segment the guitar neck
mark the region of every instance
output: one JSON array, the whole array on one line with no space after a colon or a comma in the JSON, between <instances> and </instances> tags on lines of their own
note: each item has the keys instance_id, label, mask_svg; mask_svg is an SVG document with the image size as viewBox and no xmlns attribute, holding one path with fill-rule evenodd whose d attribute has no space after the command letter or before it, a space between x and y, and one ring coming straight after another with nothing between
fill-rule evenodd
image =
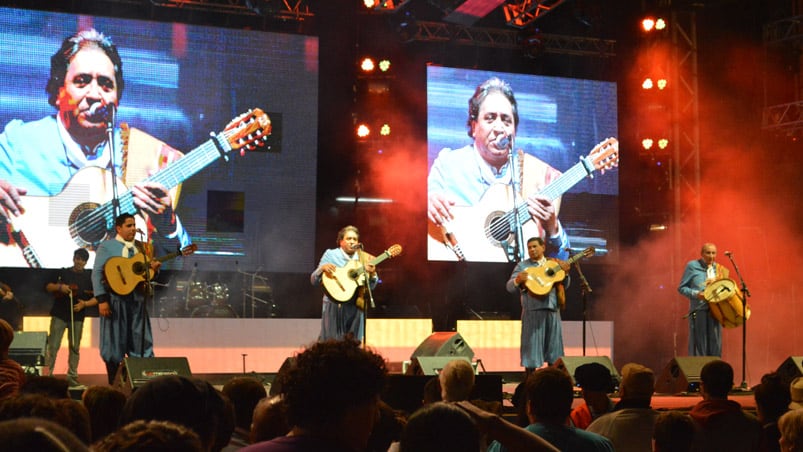
<instances>
[{"instance_id":1,"label":"guitar neck","mask_svg":"<svg viewBox=\"0 0 803 452\"><path fill-rule=\"evenodd\" d=\"M373 259L370 263L371 264L375 266L379 264L392 256L391 255L387 250L380 255Z\"/></svg>"}]
</instances>

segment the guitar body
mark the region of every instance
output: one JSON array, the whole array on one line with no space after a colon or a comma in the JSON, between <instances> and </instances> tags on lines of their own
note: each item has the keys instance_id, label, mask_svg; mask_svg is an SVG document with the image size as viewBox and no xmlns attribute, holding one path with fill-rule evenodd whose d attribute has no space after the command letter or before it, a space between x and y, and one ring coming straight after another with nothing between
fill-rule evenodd
<instances>
[{"instance_id":1,"label":"guitar body","mask_svg":"<svg viewBox=\"0 0 803 452\"><path fill-rule=\"evenodd\" d=\"M546 265L535 267L529 267L524 270L528 274L527 279L524 284L530 293L539 296L543 296L548 294L556 282L561 282L566 276L566 274L557 261L552 260L548 260Z\"/></svg>"},{"instance_id":2,"label":"guitar body","mask_svg":"<svg viewBox=\"0 0 803 452\"><path fill-rule=\"evenodd\" d=\"M104 274L110 289L119 295L129 295L137 286L137 285L147 279L147 271L151 269L145 262L145 257L141 252L129 258L121 257L112 257L108 259L104 265Z\"/></svg>"},{"instance_id":3,"label":"guitar body","mask_svg":"<svg viewBox=\"0 0 803 452\"><path fill-rule=\"evenodd\" d=\"M365 274L362 270L362 266L357 260L350 260L342 267L337 267L331 277L323 273L322 282L323 286L329 296L333 301L343 303L348 302L353 296L358 287L364 285L365 281Z\"/></svg>"},{"instance_id":4,"label":"guitar body","mask_svg":"<svg viewBox=\"0 0 803 452\"><path fill-rule=\"evenodd\" d=\"M459 240L460 247L467 261L508 262L507 253L503 242L513 244L515 240L513 224L505 220L505 214L514 208L512 188L504 184L494 184L488 188L478 203L473 206L455 206L451 209L455 217L448 226L449 231ZM457 261L457 255L446 246L442 227L428 221L428 259L440 261ZM523 238L542 235L537 224L527 213L525 218L521 218Z\"/></svg>"}]
</instances>

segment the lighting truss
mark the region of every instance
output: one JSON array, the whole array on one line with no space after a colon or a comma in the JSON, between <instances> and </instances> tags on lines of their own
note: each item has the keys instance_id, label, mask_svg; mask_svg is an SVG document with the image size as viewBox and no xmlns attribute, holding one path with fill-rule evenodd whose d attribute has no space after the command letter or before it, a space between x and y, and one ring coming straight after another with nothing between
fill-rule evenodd
<instances>
[{"instance_id":1,"label":"lighting truss","mask_svg":"<svg viewBox=\"0 0 803 452\"><path fill-rule=\"evenodd\" d=\"M539 18L545 15L553 9L562 4L565 0L513 0L503 6L507 25L516 28L523 29L529 26Z\"/></svg>"},{"instance_id":2,"label":"lighting truss","mask_svg":"<svg viewBox=\"0 0 803 452\"><path fill-rule=\"evenodd\" d=\"M151 4L156 7L175 8L181 9L244 15L258 15L256 11L248 4L249 0L150 0ZM302 21L313 16L313 14L310 10L306 0L283 0L275 2L276 10L269 15L277 19Z\"/></svg>"}]
</instances>

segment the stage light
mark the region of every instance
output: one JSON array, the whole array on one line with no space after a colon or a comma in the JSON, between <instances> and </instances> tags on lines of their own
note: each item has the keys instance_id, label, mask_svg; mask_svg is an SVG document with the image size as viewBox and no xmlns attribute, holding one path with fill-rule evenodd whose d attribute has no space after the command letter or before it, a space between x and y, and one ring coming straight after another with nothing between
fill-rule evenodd
<instances>
[{"instance_id":1,"label":"stage light","mask_svg":"<svg viewBox=\"0 0 803 452\"><path fill-rule=\"evenodd\" d=\"M666 88L668 83L667 80L668 79L662 78L660 79L658 79L656 85L659 90L662 90Z\"/></svg>"},{"instance_id":2,"label":"stage light","mask_svg":"<svg viewBox=\"0 0 803 452\"><path fill-rule=\"evenodd\" d=\"M381 126L380 131L380 135L385 136L389 136L391 132L391 129L389 124L387 123L385 123Z\"/></svg>"},{"instance_id":3,"label":"stage light","mask_svg":"<svg viewBox=\"0 0 803 452\"><path fill-rule=\"evenodd\" d=\"M667 148L669 144L669 140L666 138L662 138L658 140L658 148L663 150Z\"/></svg>"},{"instance_id":4,"label":"stage light","mask_svg":"<svg viewBox=\"0 0 803 452\"><path fill-rule=\"evenodd\" d=\"M368 125L364 123L362 123L357 126L356 133L358 138L367 138L370 134L371 133L370 129Z\"/></svg>"},{"instance_id":5,"label":"stage light","mask_svg":"<svg viewBox=\"0 0 803 452\"><path fill-rule=\"evenodd\" d=\"M642 89L647 90L653 89L654 85L654 84L651 78L647 77L643 81L641 85Z\"/></svg>"},{"instance_id":6,"label":"stage light","mask_svg":"<svg viewBox=\"0 0 803 452\"><path fill-rule=\"evenodd\" d=\"M662 18L657 18L655 21L655 30L660 31L666 29L667 24L665 20Z\"/></svg>"},{"instance_id":7,"label":"stage light","mask_svg":"<svg viewBox=\"0 0 803 452\"><path fill-rule=\"evenodd\" d=\"M648 138L646 138L642 140L642 147L646 150L647 150L651 149L654 143L652 139Z\"/></svg>"},{"instance_id":8,"label":"stage light","mask_svg":"<svg viewBox=\"0 0 803 452\"><path fill-rule=\"evenodd\" d=\"M655 27L655 19L651 18L644 18L641 23L642 28L645 32L649 32L653 30Z\"/></svg>"},{"instance_id":9,"label":"stage light","mask_svg":"<svg viewBox=\"0 0 803 452\"><path fill-rule=\"evenodd\" d=\"M642 30L646 33L661 32L667 29L667 24L666 20L660 17L652 16L648 16L641 20L641 26Z\"/></svg>"},{"instance_id":10,"label":"stage light","mask_svg":"<svg viewBox=\"0 0 803 452\"><path fill-rule=\"evenodd\" d=\"M368 57L361 59L360 65L360 69L364 72L368 73L374 71L376 65L373 59L369 57Z\"/></svg>"},{"instance_id":11,"label":"stage light","mask_svg":"<svg viewBox=\"0 0 803 452\"><path fill-rule=\"evenodd\" d=\"M390 69L391 65L391 63L389 59L381 59L378 65L381 72L386 72Z\"/></svg>"}]
</instances>

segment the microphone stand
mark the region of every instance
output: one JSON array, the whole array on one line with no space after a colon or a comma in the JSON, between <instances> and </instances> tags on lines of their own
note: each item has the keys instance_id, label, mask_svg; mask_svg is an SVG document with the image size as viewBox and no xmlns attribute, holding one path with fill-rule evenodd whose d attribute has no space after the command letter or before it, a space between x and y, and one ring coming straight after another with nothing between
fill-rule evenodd
<instances>
[{"instance_id":1,"label":"microphone stand","mask_svg":"<svg viewBox=\"0 0 803 452\"><path fill-rule=\"evenodd\" d=\"M121 211L117 182L118 181L116 161L116 153L114 135L114 124L116 123L117 115L117 109L115 104L108 104L109 108L106 117L106 130L109 152L110 150L110 156L112 195L113 218L115 218L120 215Z\"/></svg>"},{"instance_id":2,"label":"microphone stand","mask_svg":"<svg viewBox=\"0 0 803 452\"><path fill-rule=\"evenodd\" d=\"M739 269L730 252L726 253L726 255L731 262L737 275L739 278L741 285L742 296L740 297L742 305L742 313L743 317L742 326L742 381L739 389L744 390L748 389L746 378L746 335L747 313L747 299L750 295L750 293Z\"/></svg>"},{"instance_id":3,"label":"microphone stand","mask_svg":"<svg viewBox=\"0 0 803 452\"><path fill-rule=\"evenodd\" d=\"M367 348L367 323L369 304L371 308L375 307L370 280L370 276L366 270L365 272L365 254L361 244L357 250L359 261L362 267L365 278L365 285L368 296L368 301L364 301L363 320L362 319L363 327L363 337L362 344L363 348Z\"/></svg>"},{"instance_id":4,"label":"microphone stand","mask_svg":"<svg viewBox=\"0 0 803 452\"><path fill-rule=\"evenodd\" d=\"M145 346L145 338L147 315L147 308L148 298L153 290L151 285L152 277L152 272L150 266L151 260L150 262L147 250L147 238L143 232L139 232L142 239L142 247L141 251L144 258L143 262L145 274L145 290L141 310L141 316L142 326L141 324L140 357L144 358Z\"/></svg>"},{"instance_id":5,"label":"microphone stand","mask_svg":"<svg viewBox=\"0 0 803 452\"><path fill-rule=\"evenodd\" d=\"M589 284L582 271L579 260L574 262L575 269L576 268L581 281L582 316L582 356L586 356L586 333L587 311L587 294L591 293L592 289ZM571 248L566 248L568 253L571 258Z\"/></svg>"},{"instance_id":6,"label":"microphone stand","mask_svg":"<svg viewBox=\"0 0 803 452\"><path fill-rule=\"evenodd\" d=\"M525 249L523 233L521 226L520 215L518 205L518 201L519 195L518 191L521 187L521 181L518 181L516 177L519 173L514 155L514 151L515 147L514 142L515 138L511 134L510 139L508 154L510 169L514 218L515 241L516 245L512 250L508 249L508 258L513 262L517 262L525 259ZM514 258L510 259L511 255L511 250Z\"/></svg>"}]
</instances>

